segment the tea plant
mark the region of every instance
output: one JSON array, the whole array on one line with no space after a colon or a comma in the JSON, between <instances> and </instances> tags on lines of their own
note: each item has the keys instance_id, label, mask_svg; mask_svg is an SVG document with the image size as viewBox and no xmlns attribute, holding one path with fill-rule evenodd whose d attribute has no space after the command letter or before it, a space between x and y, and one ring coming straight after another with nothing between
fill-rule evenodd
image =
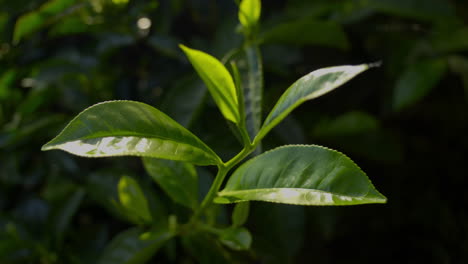
<instances>
[{"instance_id":1,"label":"tea plant","mask_svg":"<svg viewBox=\"0 0 468 264\"><path fill-rule=\"evenodd\" d=\"M197 237L210 236L216 243L235 251L249 249L252 241L249 231L243 226L248 218L250 201L261 201L300 205L349 205L386 202L386 198L376 190L364 172L352 161L342 153L316 145L287 145L259 154L260 145L264 137L290 113L301 104L330 92L366 70L373 65L338 66L316 70L299 79L286 90L263 122L261 111L262 76L260 54L255 37L260 15L260 1L245 0L240 3L239 19L246 39L243 49L230 59L231 72L217 59L203 52L179 45L207 87L215 103L242 143L243 149L229 160L225 161L198 137L158 109L143 103L132 101L110 101L97 104L86 109L73 119L58 136L43 146L42 150L60 149L79 156L88 157L142 156L144 166L148 173L173 201L191 210L191 216L184 222L177 212L167 215L152 211L149 201L139 183L129 176L122 176L118 184L118 206L126 218L137 226L116 236L103 253L99 263L143 263L149 259L164 245L178 237L186 249L196 251ZM200 203L198 199L197 174L195 166L217 166L217 173L209 190ZM236 203L230 226L220 226L216 220L216 204ZM247 59L247 69L239 70L236 61L239 56ZM256 150L258 155L244 162Z\"/></svg>"}]
</instances>

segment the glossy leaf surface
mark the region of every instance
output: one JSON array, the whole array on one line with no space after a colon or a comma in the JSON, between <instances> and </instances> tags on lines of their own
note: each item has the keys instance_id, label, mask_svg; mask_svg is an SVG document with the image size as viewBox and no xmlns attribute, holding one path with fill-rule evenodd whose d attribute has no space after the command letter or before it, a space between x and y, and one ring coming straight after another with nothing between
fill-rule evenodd
<instances>
[{"instance_id":1,"label":"glossy leaf surface","mask_svg":"<svg viewBox=\"0 0 468 264\"><path fill-rule=\"evenodd\" d=\"M207 87L217 105L225 118L235 123L239 122L240 118L238 110L238 102L235 85L232 77L224 65L216 58L204 52L186 47L187 46L180 45L181 48L185 53L191 63Z\"/></svg>"},{"instance_id":2,"label":"glossy leaf surface","mask_svg":"<svg viewBox=\"0 0 468 264\"><path fill-rule=\"evenodd\" d=\"M250 248L252 241L252 237L250 233L246 228L238 227L234 227L232 228L224 229L219 238L222 243L228 247L234 250L246 250Z\"/></svg>"},{"instance_id":3,"label":"glossy leaf surface","mask_svg":"<svg viewBox=\"0 0 468 264\"><path fill-rule=\"evenodd\" d=\"M122 176L118 184L118 194L120 202L123 206L128 214L129 218L135 218L139 221L146 223L151 222L152 218L148 207L148 203L140 187L137 182L133 178L126 176Z\"/></svg>"},{"instance_id":4,"label":"glossy leaf surface","mask_svg":"<svg viewBox=\"0 0 468 264\"><path fill-rule=\"evenodd\" d=\"M155 182L159 184L164 191L176 202L190 208L195 209L198 205L198 180L197 173L194 166L190 164L182 162L165 160L150 158L144 158L143 162L146 170Z\"/></svg>"},{"instance_id":5,"label":"glossy leaf surface","mask_svg":"<svg viewBox=\"0 0 468 264\"><path fill-rule=\"evenodd\" d=\"M352 66L342 66L323 68L312 72L302 77L293 84L285 91L271 111L265 121L259 133L255 139L255 141L260 141L266 134L292 111L304 102L321 96L331 91L345 83L360 73L368 69L370 65L364 64L360 65Z\"/></svg>"},{"instance_id":6,"label":"glossy leaf surface","mask_svg":"<svg viewBox=\"0 0 468 264\"><path fill-rule=\"evenodd\" d=\"M246 28L250 28L256 25L257 24L261 14L261 1L259 0L242 0L240 4L239 9L238 17L241 24Z\"/></svg>"},{"instance_id":7,"label":"glossy leaf surface","mask_svg":"<svg viewBox=\"0 0 468 264\"><path fill-rule=\"evenodd\" d=\"M167 229L161 228L149 231L146 231L140 228L131 228L121 233L115 237L105 249L98 263L99 264L143 264L151 258L163 244L173 236Z\"/></svg>"},{"instance_id":8,"label":"glossy leaf surface","mask_svg":"<svg viewBox=\"0 0 468 264\"><path fill-rule=\"evenodd\" d=\"M403 73L397 82L394 93L393 100L393 106L395 111L399 111L406 107L407 107L419 100L432 90L432 89L442 77L446 70L447 66L446 62L441 59L425 61L409 66Z\"/></svg>"},{"instance_id":9,"label":"glossy leaf surface","mask_svg":"<svg viewBox=\"0 0 468 264\"><path fill-rule=\"evenodd\" d=\"M42 150L60 149L76 155L88 157L129 156L142 156L185 161L201 165L217 164L219 160L216 154L197 137L162 112L146 104L132 101L109 101L92 106L85 110L72 120L58 136L44 146Z\"/></svg>"},{"instance_id":10,"label":"glossy leaf surface","mask_svg":"<svg viewBox=\"0 0 468 264\"><path fill-rule=\"evenodd\" d=\"M229 203L253 200L302 205L347 205L371 203L385 203L387 199L376 190L364 172L351 160L339 152L318 146L296 146L292 145L278 148L267 152L245 163L235 171L227 183L225 189L221 191L215 201L219 203Z\"/></svg>"}]
</instances>

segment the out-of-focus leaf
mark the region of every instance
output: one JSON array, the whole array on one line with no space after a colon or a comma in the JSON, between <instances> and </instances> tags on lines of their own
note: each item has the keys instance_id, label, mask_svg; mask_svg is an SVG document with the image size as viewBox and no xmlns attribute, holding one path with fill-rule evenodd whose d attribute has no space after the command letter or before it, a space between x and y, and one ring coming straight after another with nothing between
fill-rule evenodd
<instances>
[{"instance_id":1,"label":"out-of-focus leaf","mask_svg":"<svg viewBox=\"0 0 468 264\"><path fill-rule=\"evenodd\" d=\"M432 60L422 61L418 63L410 65L403 73L397 81L392 101L394 111L399 111L417 102L432 90L431 89L435 86L445 73L447 67L446 61L442 59L434 59Z\"/></svg>"},{"instance_id":2,"label":"out-of-focus leaf","mask_svg":"<svg viewBox=\"0 0 468 264\"><path fill-rule=\"evenodd\" d=\"M444 52L454 52L466 50L468 49L468 27L464 27L457 30L451 31L444 34L436 34L436 37L432 40L432 44L437 51Z\"/></svg>"},{"instance_id":3,"label":"out-of-focus leaf","mask_svg":"<svg viewBox=\"0 0 468 264\"><path fill-rule=\"evenodd\" d=\"M170 196L172 200L189 208L195 209L198 205L198 178L194 165L182 162L165 160L150 158L144 158L143 162L146 170L155 182L159 184L164 191Z\"/></svg>"},{"instance_id":4,"label":"out-of-focus leaf","mask_svg":"<svg viewBox=\"0 0 468 264\"><path fill-rule=\"evenodd\" d=\"M249 217L250 202L240 202L242 203L237 203L234 208L232 215L232 224L234 227L238 227L243 225L247 221L248 215Z\"/></svg>"},{"instance_id":5,"label":"out-of-focus leaf","mask_svg":"<svg viewBox=\"0 0 468 264\"><path fill-rule=\"evenodd\" d=\"M15 80L16 74L16 70L12 69L10 69L2 74L0 77L0 100L3 100L8 98L9 97L13 82Z\"/></svg>"},{"instance_id":6,"label":"out-of-focus leaf","mask_svg":"<svg viewBox=\"0 0 468 264\"><path fill-rule=\"evenodd\" d=\"M118 187L119 179L119 172L113 171L101 171L92 174L88 177L88 181L86 187L86 189L91 198L101 206L105 208L114 216L120 219L131 222L132 223L137 224L140 222L135 222L135 218L130 218L125 209L124 206L119 203Z\"/></svg>"},{"instance_id":7,"label":"out-of-focus leaf","mask_svg":"<svg viewBox=\"0 0 468 264\"><path fill-rule=\"evenodd\" d=\"M64 18L58 23L52 27L49 33L52 36L58 36L70 34L75 34L79 33L86 32L89 30L89 25L86 24L80 16L76 15L74 16L68 16Z\"/></svg>"},{"instance_id":8,"label":"out-of-focus leaf","mask_svg":"<svg viewBox=\"0 0 468 264\"><path fill-rule=\"evenodd\" d=\"M348 205L372 203L385 203L387 199L376 190L364 172L349 158L339 152L318 146L284 146L265 153L256 157L245 163L235 171L228 181L225 188L218 195L214 202L223 203L229 203L253 200L302 205Z\"/></svg>"},{"instance_id":9,"label":"out-of-focus leaf","mask_svg":"<svg viewBox=\"0 0 468 264\"><path fill-rule=\"evenodd\" d=\"M329 47L333 47L341 49L347 49L349 46L348 40L342 28L338 23L331 21L323 21L313 20L306 18L277 25L265 32L261 36L261 41L264 43L276 43L299 46L308 45L320 45Z\"/></svg>"},{"instance_id":10,"label":"out-of-focus leaf","mask_svg":"<svg viewBox=\"0 0 468 264\"><path fill-rule=\"evenodd\" d=\"M18 43L21 39L30 34L40 29L53 18L61 12L75 3L75 0L50 0L44 4L37 10L28 13L21 16L16 22L15 27L13 39L15 43Z\"/></svg>"},{"instance_id":11,"label":"out-of-focus leaf","mask_svg":"<svg viewBox=\"0 0 468 264\"><path fill-rule=\"evenodd\" d=\"M449 2L442 0L369 0L361 2L364 7L370 7L389 14L425 20L448 19L452 19L456 17L454 8Z\"/></svg>"},{"instance_id":12,"label":"out-of-focus leaf","mask_svg":"<svg viewBox=\"0 0 468 264\"><path fill-rule=\"evenodd\" d=\"M367 113L359 111L353 111L343 114L332 120L326 120L319 123L314 127L314 135L318 137L328 137L337 136L352 135L364 133L377 130L379 127L379 121L373 116Z\"/></svg>"},{"instance_id":13,"label":"out-of-focus leaf","mask_svg":"<svg viewBox=\"0 0 468 264\"><path fill-rule=\"evenodd\" d=\"M325 68L314 71L302 77L289 87L280 98L267 117L254 141L256 142L261 140L266 134L292 111L304 102L321 96L331 91L345 83L360 73L368 69L370 65L362 64L363 65L349 66L341 66Z\"/></svg>"},{"instance_id":14,"label":"out-of-focus leaf","mask_svg":"<svg viewBox=\"0 0 468 264\"><path fill-rule=\"evenodd\" d=\"M122 204L128 214L129 218L135 218L145 223L151 222L152 218L148 207L148 203L139 185L133 178L126 176L122 176L119 182L118 187L118 191L120 203Z\"/></svg>"},{"instance_id":15,"label":"out-of-focus leaf","mask_svg":"<svg viewBox=\"0 0 468 264\"><path fill-rule=\"evenodd\" d=\"M182 244L185 250L196 260L200 263L212 264L225 263L230 263L230 256L227 250L221 246L215 237L208 233L203 233L199 232L186 236L182 236Z\"/></svg>"},{"instance_id":16,"label":"out-of-focus leaf","mask_svg":"<svg viewBox=\"0 0 468 264\"><path fill-rule=\"evenodd\" d=\"M166 115L153 107L142 103L131 101L109 101L92 106L82 112L70 122L58 136L43 146L42 150L61 149L76 155L88 157L129 156L141 156L186 161L201 165L217 164L221 161L218 156L196 136Z\"/></svg>"},{"instance_id":17,"label":"out-of-focus leaf","mask_svg":"<svg viewBox=\"0 0 468 264\"><path fill-rule=\"evenodd\" d=\"M222 243L231 249L236 250L247 250L250 248L252 241L252 237L250 233L246 228L240 227L234 227L223 230L219 238Z\"/></svg>"},{"instance_id":18,"label":"out-of-focus leaf","mask_svg":"<svg viewBox=\"0 0 468 264\"><path fill-rule=\"evenodd\" d=\"M306 224L308 224L304 213L306 208L299 206L281 204L261 203L252 203L251 218L249 225L254 239L252 247L259 256L268 263L278 264L285 263L296 263L300 261L293 259L304 245L304 240L307 236Z\"/></svg>"},{"instance_id":19,"label":"out-of-focus leaf","mask_svg":"<svg viewBox=\"0 0 468 264\"><path fill-rule=\"evenodd\" d=\"M161 105L161 110L185 127L190 127L201 107L207 92L205 85L200 81L191 77L181 80L167 92ZM190 97L190 101L186 99Z\"/></svg>"},{"instance_id":20,"label":"out-of-focus leaf","mask_svg":"<svg viewBox=\"0 0 468 264\"><path fill-rule=\"evenodd\" d=\"M257 24L261 14L261 1L259 0L242 0L239 7L238 17L241 24L246 28L252 28Z\"/></svg>"},{"instance_id":21,"label":"out-of-focus leaf","mask_svg":"<svg viewBox=\"0 0 468 264\"><path fill-rule=\"evenodd\" d=\"M181 48L185 53L191 63L207 87L220 110L225 118L237 124L239 122L240 118L238 110L238 102L235 85L231 75L222 63L212 56L206 53L180 45Z\"/></svg>"},{"instance_id":22,"label":"out-of-focus leaf","mask_svg":"<svg viewBox=\"0 0 468 264\"><path fill-rule=\"evenodd\" d=\"M69 226L71 222L72 218L78 209L85 195L85 190L80 188L71 194L64 202L59 209L55 215L52 228L54 232L53 233L56 237L56 241L58 245L61 245L66 231Z\"/></svg>"},{"instance_id":23,"label":"out-of-focus leaf","mask_svg":"<svg viewBox=\"0 0 468 264\"><path fill-rule=\"evenodd\" d=\"M166 227L159 227L149 231L139 228L132 228L125 231L116 236L104 250L104 251L97 264L143 264L151 258L167 241L173 237L173 236Z\"/></svg>"}]
</instances>

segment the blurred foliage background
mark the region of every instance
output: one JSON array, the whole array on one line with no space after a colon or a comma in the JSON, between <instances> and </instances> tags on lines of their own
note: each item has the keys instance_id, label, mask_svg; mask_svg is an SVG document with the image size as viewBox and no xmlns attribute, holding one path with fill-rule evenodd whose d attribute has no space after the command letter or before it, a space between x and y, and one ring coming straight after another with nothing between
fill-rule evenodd
<instances>
[{"instance_id":1,"label":"blurred foliage background","mask_svg":"<svg viewBox=\"0 0 468 264\"><path fill-rule=\"evenodd\" d=\"M382 193L388 197L388 204L347 207L306 207L253 203L248 225L253 234L253 258L260 263L468 263L468 197L466 193L468 144L468 2L459 0L264 0L260 36L265 82L264 114L268 112L284 90L297 78L320 67L371 62L381 63L380 67L366 72L333 93L300 107L264 140L264 150L282 144L321 144L344 152L359 164ZM240 148L216 108L177 45L183 43L222 58L243 44L238 28L236 0L36 0L0 0L0 263L95 263L100 252L114 235L128 226L114 205L117 180L123 174L132 176L143 184L158 207L177 207L152 183L137 158L84 159L61 152L41 152L40 147L59 132L71 118L88 106L105 100L124 99L143 101L162 110L193 131L224 158L234 155ZM210 249L201 242L193 251L182 251L180 245L173 245L158 253L153 261L160 263L203 263L203 254ZM202 169L202 188L206 189L211 176L209 169Z\"/></svg>"}]
</instances>

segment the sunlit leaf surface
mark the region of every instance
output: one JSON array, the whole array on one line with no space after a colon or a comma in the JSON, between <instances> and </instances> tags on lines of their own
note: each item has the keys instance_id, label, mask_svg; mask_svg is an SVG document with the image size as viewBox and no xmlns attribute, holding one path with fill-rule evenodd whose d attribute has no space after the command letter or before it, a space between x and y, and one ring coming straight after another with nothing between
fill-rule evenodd
<instances>
[{"instance_id":1,"label":"sunlit leaf surface","mask_svg":"<svg viewBox=\"0 0 468 264\"><path fill-rule=\"evenodd\" d=\"M302 205L347 205L371 203L385 203L387 199L376 190L364 172L351 160L339 152L318 146L284 146L265 153L247 162L237 169L228 181L224 190L219 193L216 202L221 203L228 203L253 200Z\"/></svg>"},{"instance_id":2,"label":"sunlit leaf surface","mask_svg":"<svg viewBox=\"0 0 468 264\"><path fill-rule=\"evenodd\" d=\"M180 160L202 165L217 164L220 160L214 152L192 133L158 110L146 104L132 101L111 101L97 104L85 110L72 120L58 136L44 146L41 150L61 149L76 155L88 157L129 156L137 156L152 157L175 160Z\"/></svg>"},{"instance_id":3,"label":"sunlit leaf surface","mask_svg":"<svg viewBox=\"0 0 468 264\"><path fill-rule=\"evenodd\" d=\"M323 68L312 72L304 76L298 80L287 89L278 101L266 119L255 141L261 140L266 134L292 111L304 102L321 96L342 85L360 73L368 69L370 65L364 64L360 65L352 66L342 66Z\"/></svg>"},{"instance_id":4,"label":"sunlit leaf surface","mask_svg":"<svg viewBox=\"0 0 468 264\"><path fill-rule=\"evenodd\" d=\"M187 46L180 45L181 49L185 52L189 60L207 87L217 105L225 118L235 123L238 123L240 119L238 109L238 102L235 85L232 77L228 71L222 63L214 57L204 52L186 47Z\"/></svg>"}]
</instances>

